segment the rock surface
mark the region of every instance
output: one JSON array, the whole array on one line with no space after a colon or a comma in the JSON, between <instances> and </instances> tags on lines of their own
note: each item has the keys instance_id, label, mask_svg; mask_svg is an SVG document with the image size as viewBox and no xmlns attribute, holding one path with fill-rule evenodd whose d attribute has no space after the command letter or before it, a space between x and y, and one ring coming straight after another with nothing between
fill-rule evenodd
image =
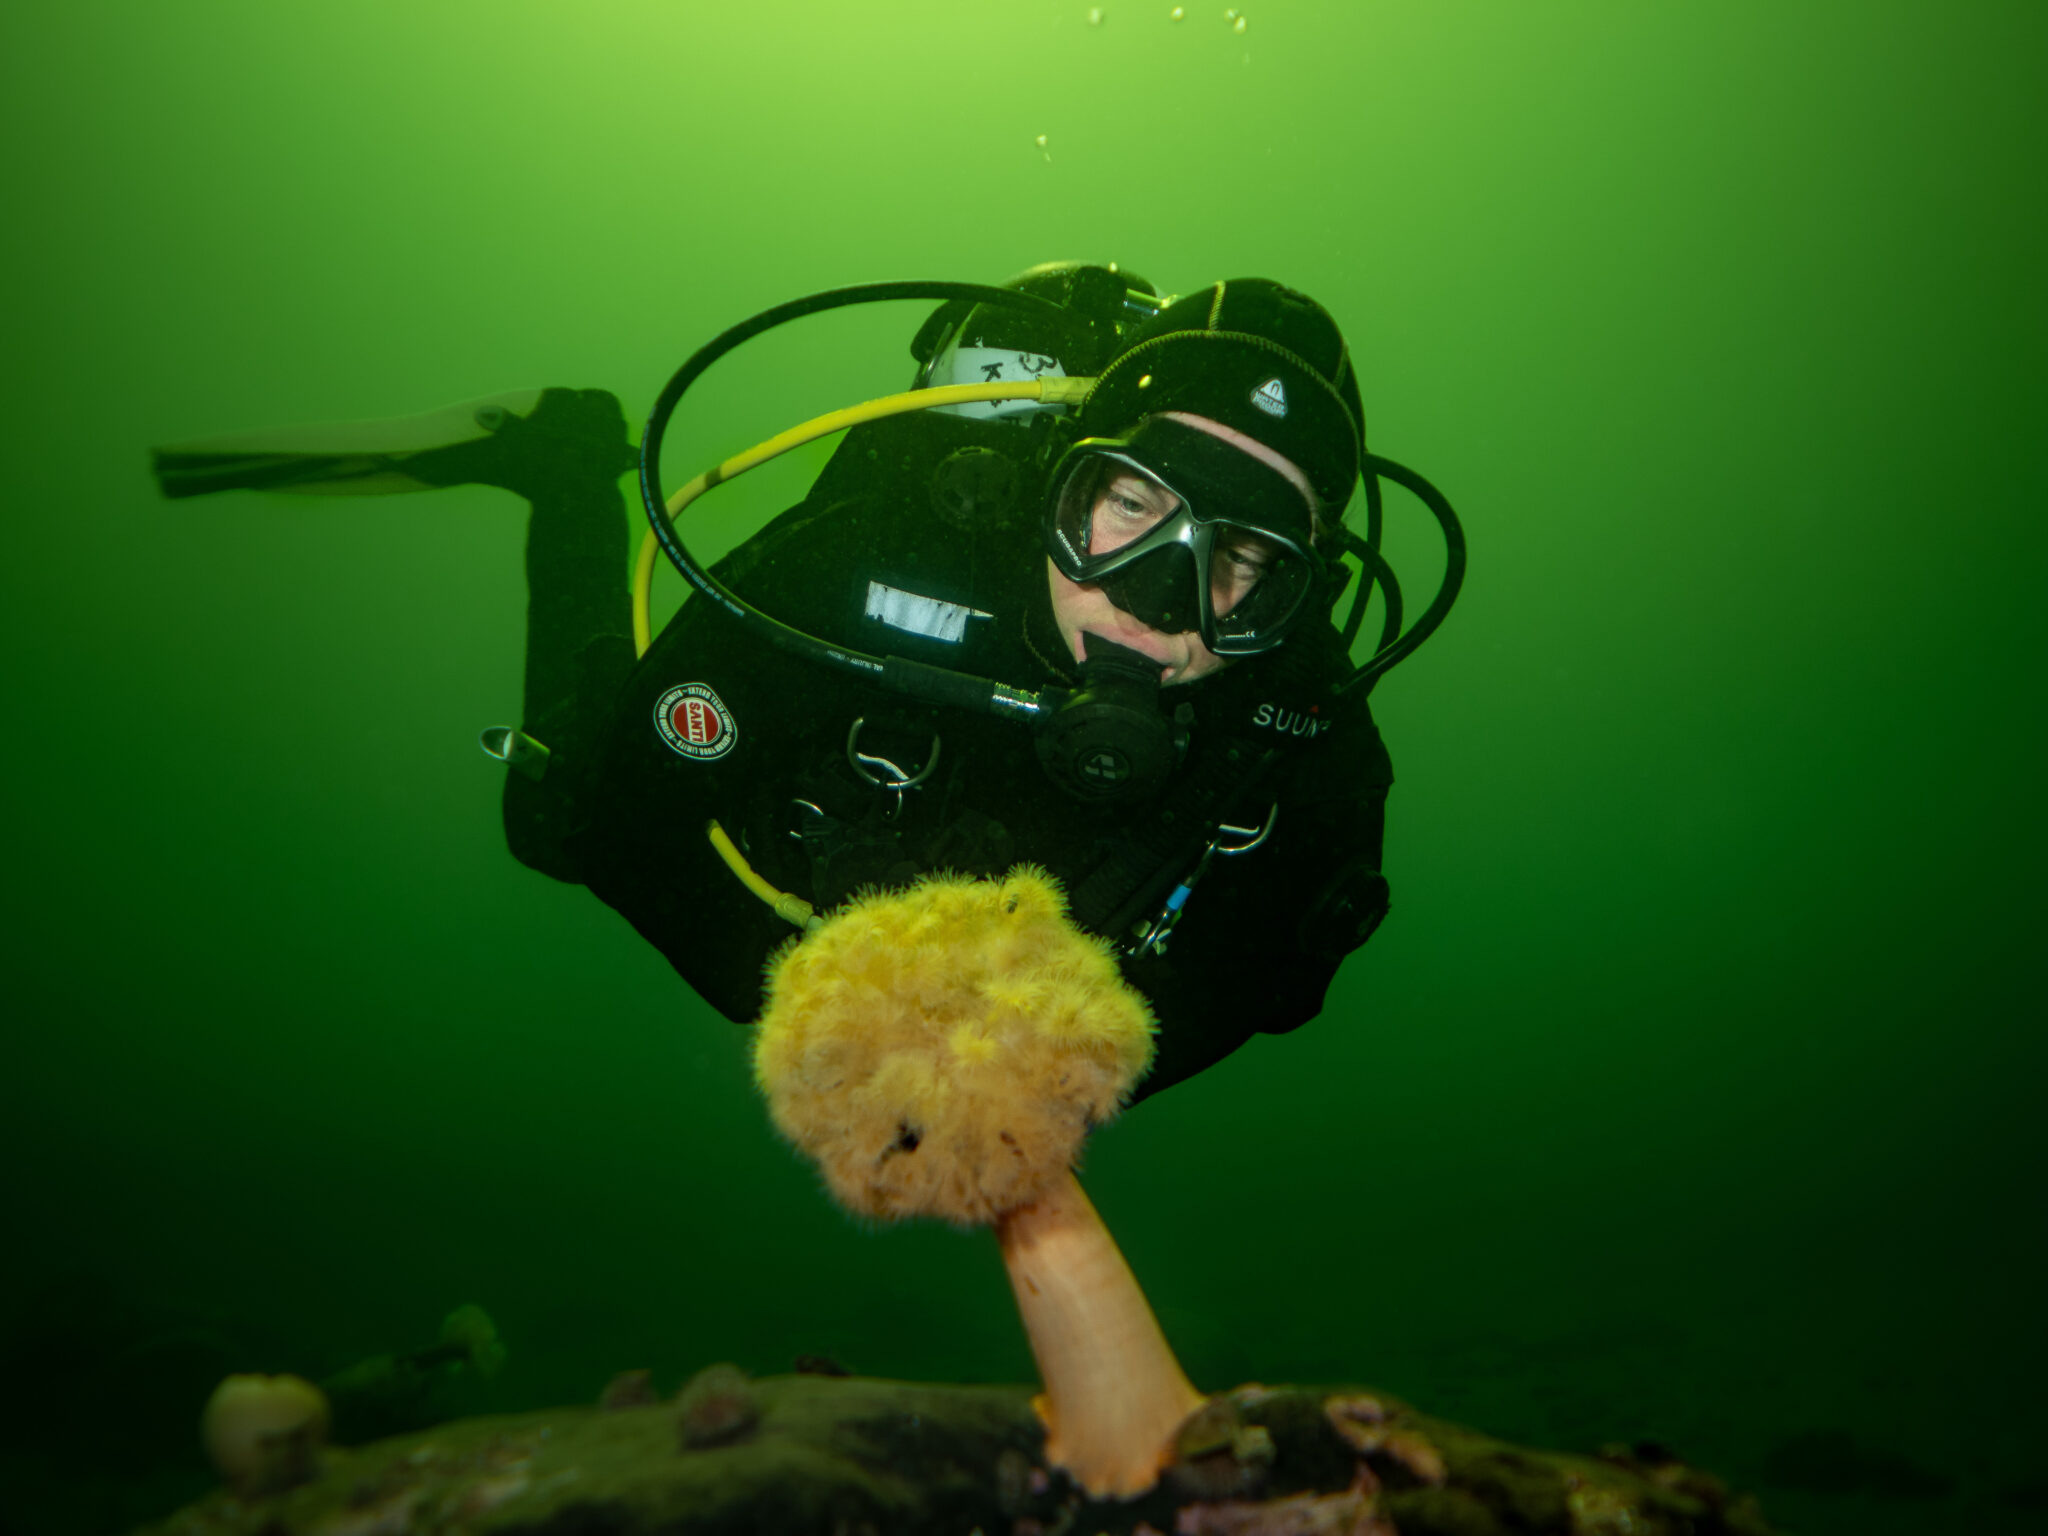
<instances>
[{"instance_id":1,"label":"rock surface","mask_svg":"<svg viewBox=\"0 0 2048 1536\"><path fill-rule=\"evenodd\" d=\"M1240 1388L1217 1397L1182 1430L1177 1458L1153 1493L1125 1504L1093 1504L1038 1460L1041 1437L1026 1388L949 1386L805 1375L748 1381L730 1367L714 1367L667 1403L615 1392L613 1405L457 1421L417 1434L326 1452L312 1482L260 1501L219 1492L142 1531L138 1536L454 1536L468 1532L568 1536L1061 1536L1477 1536L1534 1531L1611 1536L1769 1536L1756 1504L1656 1446L1578 1456L1524 1449L1422 1414L1369 1388Z\"/></svg>"}]
</instances>

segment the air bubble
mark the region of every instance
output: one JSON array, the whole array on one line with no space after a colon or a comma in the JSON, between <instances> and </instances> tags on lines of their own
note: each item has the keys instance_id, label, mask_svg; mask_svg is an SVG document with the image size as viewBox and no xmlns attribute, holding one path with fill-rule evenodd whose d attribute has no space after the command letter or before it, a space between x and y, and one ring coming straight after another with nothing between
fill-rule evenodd
<instances>
[{"instance_id":1,"label":"air bubble","mask_svg":"<svg viewBox=\"0 0 2048 1536\"><path fill-rule=\"evenodd\" d=\"M1104 8L1098 6L1089 8L1087 18L1089 25L1098 27L1103 24L1105 17Z\"/></svg>"},{"instance_id":2,"label":"air bubble","mask_svg":"<svg viewBox=\"0 0 2048 1536\"><path fill-rule=\"evenodd\" d=\"M1176 23L1185 20L1185 7L1181 6L1174 6L1169 13L1169 19Z\"/></svg>"},{"instance_id":3,"label":"air bubble","mask_svg":"<svg viewBox=\"0 0 2048 1536\"><path fill-rule=\"evenodd\" d=\"M1044 156L1047 163L1051 163L1052 158L1049 152L1049 140L1048 135L1042 133L1037 135L1034 142Z\"/></svg>"},{"instance_id":4,"label":"air bubble","mask_svg":"<svg viewBox=\"0 0 2048 1536\"><path fill-rule=\"evenodd\" d=\"M1247 19L1241 14L1235 16L1232 25L1235 32L1241 34L1247 31Z\"/></svg>"}]
</instances>

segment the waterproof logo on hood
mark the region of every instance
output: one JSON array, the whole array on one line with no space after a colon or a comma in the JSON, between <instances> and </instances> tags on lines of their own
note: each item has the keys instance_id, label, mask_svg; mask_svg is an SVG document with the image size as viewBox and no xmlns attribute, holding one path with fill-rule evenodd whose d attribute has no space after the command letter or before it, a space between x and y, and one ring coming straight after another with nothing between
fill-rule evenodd
<instances>
[{"instance_id":1,"label":"waterproof logo on hood","mask_svg":"<svg viewBox=\"0 0 2048 1536\"><path fill-rule=\"evenodd\" d=\"M658 698L654 710L654 723L663 740L676 753L695 760L712 760L726 755L736 743L737 729L732 713L709 685L693 682L673 686Z\"/></svg>"},{"instance_id":2,"label":"waterproof logo on hood","mask_svg":"<svg viewBox=\"0 0 2048 1536\"><path fill-rule=\"evenodd\" d=\"M1276 418L1285 417L1288 412L1288 404L1282 380L1276 375L1261 384L1250 394L1250 403L1267 414Z\"/></svg>"}]
</instances>

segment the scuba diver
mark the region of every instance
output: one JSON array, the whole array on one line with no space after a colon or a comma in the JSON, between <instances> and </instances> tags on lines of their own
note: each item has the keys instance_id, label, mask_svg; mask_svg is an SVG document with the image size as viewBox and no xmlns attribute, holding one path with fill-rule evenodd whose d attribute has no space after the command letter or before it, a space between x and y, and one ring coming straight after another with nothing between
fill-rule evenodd
<instances>
[{"instance_id":1,"label":"scuba diver","mask_svg":"<svg viewBox=\"0 0 2048 1536\"><path fill-rule=\"evenodd\" d=\"M172 497L238 487L357 492L486 482L528 499L528 636L521 725L485 731L484 748L506 763L505 829L514 856L552 878L584 885L623 915L713 1008L743 1024L761 1014L765 965L795 932L862 890L903 886L934 870L996 877L1020 862L1044 867L1064 886L1074 922L1109 941L1158 1020L1157 1056L1138 1098L1205 1070L1255 1034L1287 1032L1317 1015L1339 963L1369 937L1389 908L1381 845L1391 764L1366 701L1372 684L1442 622L1463 574L1463 541L1448 503L1420 475L1365 452L1359 386L1339 327L1314 300L1264 278L1226 281L1171 300L1116 267L1058 262L995 287L939 283L877 284L809 296L743 322L699 351L668 384L635 453L616 398L602 391L534 390L407 421L230 438L157 451L157 476ZM795 429L663 495L660 447L678 401L716 360L771 327L852 303L942 298L914 338L912 390ZM676 514L709 489L792 446L846 432L806 497L708 569L687 551ZM1450 556L1436 601L1404 635L1399 590L1379 553L1381 476L1414 491L1441 522ZM695 590L658 636L645 620L647 583L664 552ZM649 526L631 593L619 475L636 464ZM1362 667L1349 654L1375 585L1384 598L1381 643ZM1368 516L1363 538L1343 521L1363 472Z\"/></svg>"}]
</instances>

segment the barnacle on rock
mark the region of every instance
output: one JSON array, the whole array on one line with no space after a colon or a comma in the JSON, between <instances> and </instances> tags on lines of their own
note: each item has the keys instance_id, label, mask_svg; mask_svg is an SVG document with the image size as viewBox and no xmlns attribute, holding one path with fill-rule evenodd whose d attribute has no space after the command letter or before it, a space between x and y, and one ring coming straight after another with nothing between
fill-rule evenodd
<instances>
[{"instance_id":1,"label":"barnacle on rock","mask_svg":"<svg viewBox=\"0 0 2048 1536\"><path fill-rule=\"evenodd\" d=\"M694 1450L731 1444L750 1436L759 1421L759 1407L747 1376L734 1365L722 1363L703 1368L683 1387L676 1401L680 1448Z\"/></svg>"}]
</instances>

